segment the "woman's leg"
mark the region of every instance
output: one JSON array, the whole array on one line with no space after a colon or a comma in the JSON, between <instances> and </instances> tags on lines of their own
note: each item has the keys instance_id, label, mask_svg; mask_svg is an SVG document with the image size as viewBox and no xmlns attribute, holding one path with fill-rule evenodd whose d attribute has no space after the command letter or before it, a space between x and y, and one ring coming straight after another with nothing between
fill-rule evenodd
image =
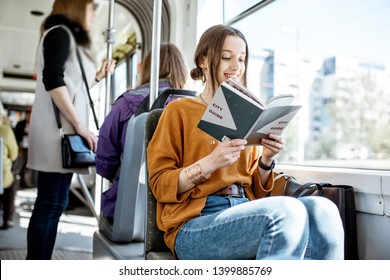
<instances>
[{"instance_id":1,"label":"woman's leg","mask_svg":"<svg viewBox=\"0 0 390 280\"><path fill-rule=\"evenodd\" d=\"M4 189L4 192L2 196L3 210L3 224L2 229L6 229L11 226L13 226L13 217L15 209L15 200L16 190L15 181L14 181L11 186L8 187Z\"/></svg>"},{"instance_id":2,"label":"woman's leg","mask_svg":"<svg viewBox=\"0 0 390 280\"><path fill-rule=\"evenodd\" d=\"M309 219L309 225L310 235L308 247L308 250L304 258L320 260L337 260L344 259L344 232L342 223L339 212L335 204L327 198L315 196L307 196L299 199L305 206L307 210Z\"/></svg>"},{"instance_id":3,"label":"woman's leg","mask_svg":"<svg viewBox=\"0 0 390 280\"><path fill-rule=\"evenodd\" d=\"M56 173L38 172L38 193L29 225L27 235L27 259L51 259L52 253L56 238L59 219L66 208L68 201L68 197L69 189L73 173L62 174L60 173Z\"/></svg>"},{"instance_id":4,"label":"woman's leg","mask_svg":"<svg viewBox=\"0 0 390 280\"><path fill-rule=\"evenodd\" d=\"M269 258L280 259L303 258L309 235L308 228L307 212L304 206L299 200L289 197L273 197L247 202L233 206L236 200L242 200L242 198L236 198L216 196L209 196L203 213L207 216L201 216L186 223L180 230L176 239L175 246L176 253L180 259L260 259ZM222 211L212 213L213 209Z\"/></svg>"}]
</instances>

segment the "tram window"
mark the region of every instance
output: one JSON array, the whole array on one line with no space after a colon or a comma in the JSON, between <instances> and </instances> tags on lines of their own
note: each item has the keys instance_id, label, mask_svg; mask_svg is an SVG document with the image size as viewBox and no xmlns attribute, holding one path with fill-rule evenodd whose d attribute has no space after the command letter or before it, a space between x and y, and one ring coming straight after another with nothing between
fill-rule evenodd
<instances>
[{"instance_id":1,"label":"tram window","mask_svg":"<svg viewBox=\"0 0 390 280\"><path fill-rule=\"evenodd\" d=\"M227 19L233 18L243 12L252 7L260 1L258 0L248 0L244 1L240 0L224 0L223 7L224 5L224 18Z\"/></svg>"},{"instance_id":2,"label":"tram window","mask_svg":"<svg viewBox=\"0 0 390 280\"><path fill-rule=\"evenodd\" d=\"M114 80L115 84L115 92L114 101L124 92L129 89L136 87L137 80L138 76L138 57L136 51L132 54L126 56L126 59L119 63L115 70Z\"/></svg>"},{"instance_id":3,"label":"tram window","mask_svg":"<svg viewBox=\"0 0 390 280\"><path fill-rule=\"evenodd\" d=\"M390 68L390 37L382 34L390 34L390 3L386 0L367 1L363 0L277 0L255 11L232 25L243 31L247 38L251 56L248 68L248 87L262 98L266 99L273 95L291 93L297 96L297 102L304 106L298 116L285 131L287 142L286 150L279 157L279 162L293 164L386 170L390 170Z\"/></svg>"},{"instance_id":4,"label":"tram window","mask_svg":"<svg viewBox=\"0 0 390 280\"><path fill-rule=\"evenodd\" d=\"M114 79L115 83L115 93L114 100L127 89L127 63L126 61L122 61L117 67L116 66Z\"/></svg>"}]
</instances>

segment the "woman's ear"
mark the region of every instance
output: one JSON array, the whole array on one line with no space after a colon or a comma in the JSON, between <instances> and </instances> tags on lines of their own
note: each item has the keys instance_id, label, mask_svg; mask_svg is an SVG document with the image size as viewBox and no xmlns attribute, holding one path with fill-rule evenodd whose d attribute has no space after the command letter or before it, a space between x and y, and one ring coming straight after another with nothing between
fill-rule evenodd
<instances>
[{"instance_id":1,"label":"woman's ear","mask_svg":"<svg viewBox=\"0 0 390 280\"><path fill-rule=\"evenodd\" d=\"M200 59L200 63L199 64L200 68L205 69L203 70L207 69L208 61L206 56L202 56Z\"/></svg>"}]
</instances>

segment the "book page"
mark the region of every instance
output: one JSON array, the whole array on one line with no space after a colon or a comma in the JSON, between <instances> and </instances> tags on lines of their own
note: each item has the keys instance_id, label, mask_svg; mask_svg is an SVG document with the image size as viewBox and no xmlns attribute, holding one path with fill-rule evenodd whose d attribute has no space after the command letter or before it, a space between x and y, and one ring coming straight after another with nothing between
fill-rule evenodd
<instances>
[{"instance_id":1,"label":"book page","mask_svg":"<svg viewBox=\"0 0 390 280\"><path fill-rule=\"evenodd\" d=\"M268 100L267 105L268 107L287 106L291 105L292 102L295 98L296 97L290 94L286 94L284 95L280 95L274 96L270 99Z\"/></svg>"},{"instance_id":2,"label":"book page","mask_svg":"<svg viewBox=\"0 0 390 280\"><path fill-rule=\"evenodd\" d=\"M270 133L276 134L280 135L288 125L297 113L300 110L301 106L277 106L269 108L262 113L259 119L251 129L249 134L244 138L248 141L248 145L257 145L262 138L267 138Z\"/></svg>"},{"instance_id":3,"label":"book page","mask_svg":"<svg viewBox=\"0 0 390 280\"><path fill-rule=\"evenodd\" d=\"M260 104L263 109L267 107L252 93L244 86L235 80L231 78L229 78L229 79L224 82L229 85L235 89L239 91L259 104Z\"/></svg>"},{"instance_id":4,"label":"book page","mask_svg":"<svg viewBox=\"0 0 390 280\"><path fill-rule=\"evenodd\" d=\"M271 112L272 109L269 109L262 120L262 125L254 130L260 134L265 134L267 135L271 133L281 135L284 130L297 113L301 106L293 106L291 107L287 107L280 111Z\"/></svg>"},{"instance_id":5,"label":"book page","mask_svg":"<svg viewBox=\"0 0 390 280\"><path fill-rule=\"evenodd\" d=\"M253 104L259 108L263 110L265 109L261 103L260 103L256 100L246 93L241 91L236 88L225 82L224 82L218 87L231 92L238 96L242 99L244 99Z\"/></svg>"}]
</instances>

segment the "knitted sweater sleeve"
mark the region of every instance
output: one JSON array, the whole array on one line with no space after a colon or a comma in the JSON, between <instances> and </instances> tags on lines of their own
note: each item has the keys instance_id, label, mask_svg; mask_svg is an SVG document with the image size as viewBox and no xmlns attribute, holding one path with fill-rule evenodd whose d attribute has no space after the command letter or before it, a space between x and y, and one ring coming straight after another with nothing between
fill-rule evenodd
<instances>
[{"instance_id":1,"label":"knitted sweater sleeve","mask_svg":"<svg viewBox=\"0 0 390 280\"><path fill-rule=\"evenodd\" d=\"M68 33L65 29L58 27L60 28L55 28L49 31L45 37L43 43L43 55L44 59L43 78L43 82L46 90L48 91L65 85L64 78L64 72L65 64L69 54L70 46L70 38Z\"/></svg>"}]
</instances>

